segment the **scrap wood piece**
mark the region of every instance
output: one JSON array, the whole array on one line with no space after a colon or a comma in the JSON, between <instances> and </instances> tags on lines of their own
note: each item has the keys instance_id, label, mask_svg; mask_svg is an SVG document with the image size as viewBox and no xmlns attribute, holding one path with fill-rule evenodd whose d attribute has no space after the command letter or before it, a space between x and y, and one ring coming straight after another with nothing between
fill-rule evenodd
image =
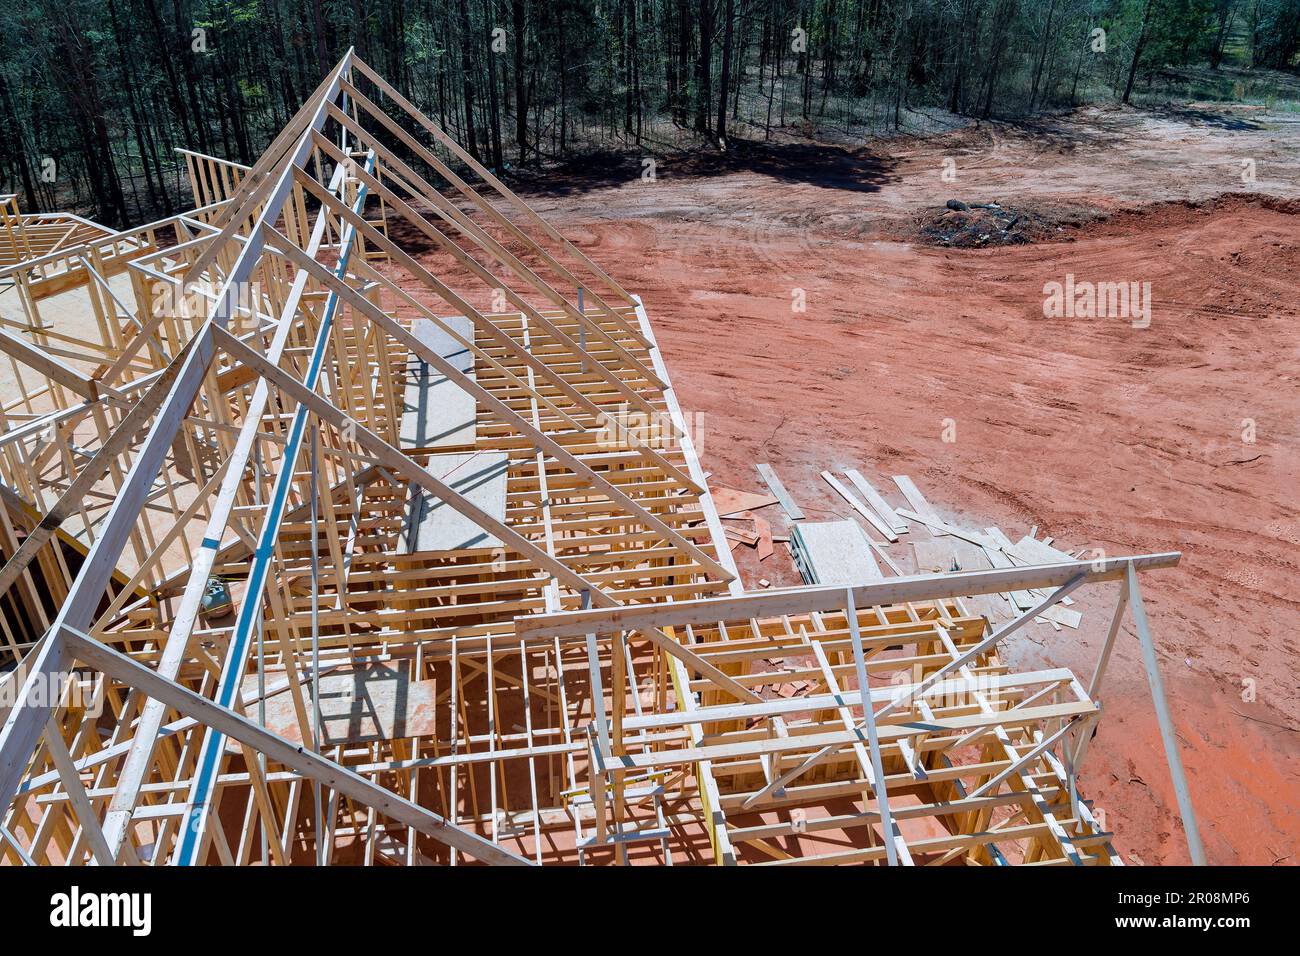
<instances>
[{"instance_id":1,"label":"scrap wood piece","mask_svg":"<svg viewBox=\"0 0 1300 956\"><path fill-rule=\"evenodd\" d=\"M777 685L776 690L778 696L784 699L789 699L807 696L814 684L808 681L797 681L792 683Z\"/></svg>"},{"instance_id":2,"label":"scrap wood piece","mask_svg":"<svg viewBox=\"0 0 1300 956\"><path fill-rule=\"evenodd\" d=\"M758 558L760 562L771 556L774 552L774 541L770 523L765 518L755 517L753 521L758 538L757 544Z\"/></svg>"},{"instance_id":3,"label":"scrap wood piece","mask_svg":"<svg viewBox=\"0 0 1300 956\"><path fill-rule=\"evenodd\" d=\"M966 603L978 613L982 613L992 624L996 625L1013 620L1019 613L1006 595L1000 594L984 594L965 597Z\"/></svg>"},{"instance_id":4,"label":"scrap wood piece","mask_svg":"<svg viewBox=\"0 0 1300 956\"><path fill-rule=\"evenodd\" d=\"M899 516L897 512L861 474L857 469L848 469L845 473L853 486L862 494L866 501L885 521L897 533L906 533L909 529L907 522Z\"/></svg>"},{"instance_id":5,"label":"scrap wood piece","mask_svg":"<svg viewBox=\"0 0 1300 956\"><path fill-rule=\"evenodd\" d=\"M1001 569L1014 567L1014 561L998 547L996 540L990 538L984 548L984 553L994 568ZM1026 590L1011 591L1008 597L1018 610L1027 610L1037 603L1030 592Z\"/></svg>"},{"instance_id":6,"label":"scrap wood piece","mask_svg":"<svg viewBox=\"0 0 1300 956\"><path fill-rule=\"evenodd\" d=\"M1025 564L1047 564L1067 562L1073 560L1070 555L1050 546L1044 541L1037 540L1029 536L1025 536L1013 545L1011 553L1013 557L1024 561ZM1008 550L1004 545L1003 550Z\"/></svg>"},{"instance_id":7,"label":"scrap wood piece","mask_svg":"<svg viewBox=\"0 0 1300 956\"><path fill-rule=\"evenodd\" d=\"M957 543L953 548L958 569L962 571L978 571L991 569L992 565L981 547L967 542Z\"/></svg>"},{"instance_id":8,"label":"scrap wood piece","mask_svg":"<svg viewBox=\"0 0 1300 956\"><path fill-rule=\"evenodd\" d=\"M740 512L755 510L778 503L778 499L769 495L743 491L722 486L713 486L710 491L713 502L720 517L733 516Z\"/></svg>"},{"instance_id":9,"label":"scrap wood piece","mask_svg":"<svg viewBox=\"0 0 1300 956\"><path fill-rule=\"evenodd\" d=\"M933 540L913 540L912 545L916 558L918 574L927 571L941 573L988 570L993 566L980 547L963 541L957 542Z\"/></svg>"},{"instance_id":10,"label":"scrap wood piece","mask_svg":"<svg viewBox=\"0 0 1300 956\"><path fill-rule=\"evenodd\" d=\"M952 545L945 542L936 540L913 540L911 544L914 554L916 573L946 573L960 569Z\"/></svg>"},{"instance_id":11,"label":"scrap wood piece","mask_svg":"<svg viewBox=\"0 0 1300 956\"><path fill-rule=\"evenodd\" d=\"M1048 619L1051 623L1063 625L1072 629L1077 629L1081 623L1082 613L1064 607L1054 606L1041 613L1040 617Z\"/></svg>"},{"instance_id":12,"label":"scrap wood piece","mask_svg":"<svg viewBox=\"0 0 1300 956\"><path fill-rule=\"evenodd\" d=\"M724 527L724 532L725 536L736 542L743 543L752 547L757 545L760 535L756 532L743 529L729 525Z\"/></svg>"},{"instance_id":13,"label":"scrap wood piece","mask_svg":"<svg viewBox=\"0 0 1300 956\"><path fill-rule=\"evenodd\" d=\"M925 525L937 536L948 535L954 536L986 549L999 550L996 543L977 533L960 529L946 523L939 519L927 518L916 512L901 508L897 512L904 517Z\"/></svg>"},{"instance_id":14,"label":"scrap wood piece","mask_svg":"<svg viewBox=\"0 0 1300 956\"><path fill-rule=\"evenodd\" d=\"M912 508L918 515L923 516L916 519L931 525L931 530L940 536L948 533L941 518L908 476L904 475L894 475L893 480ZM904 517L909 516L898 508L898 513ZM940 530L935 529L935 525L939 526Z\"/></svg>"},{"instance_id":15,"label":"scrap wood piece","mask_svg":"<svg viewBox=\"0 0 1300 956\"><path fill-rule=\"evenodd\" d=\"M871 548L875 551L877 556L891 569L896 576L903 576L904 574L900 567L896 564L885 550L883 545L875 540L869 535L865 535L867 541Z\"/></svg>"},{"instance_id":16,"label":"scrap wood piece","mask_svg":"<svg viewBox=\"0 0 1300 956\"><path fill-rule=\"evenodd\" d=\"M759 562L774 554L774 537L770 522L746 510L721 518L726 522L752 522L753 530L738 527L734 524L724 524L724 533L733 540L751 546L757 546Z\"/></svg>"},{"instance_id":17,"label":"scrap wood piece","mask_svg":"<svg viewBox=\"0 0 1300 956\"><path fill-rule=\"evenodd\" d=\"M849 505L890 542L897 542L897 536L887 524L873 513L828 471L822 471L820 475Z\"/></svg>"},{"instance_id":18,"label":"scrap wood piece","mask_svg":"<svg viewBox=\"0 0 1300 956\"><path fill-rule=\"evenodd\" d=\"M997 526L985 528L985 534L1001 553L1007 556L1010 562L1010 567L1017 564L1028 565L1039 563L1020 554L1007 536ZM1030 605L1037 603L1040 598L1036 596L1036 592L1032 589L1023 593L1027 594Z\"/></svg>"},{"instance_id":19,"label":"scrap wood piece","mask_svg":"<svg viewBox=\"0 0 1300 956\"><path fill-rule=\"evenodd\" d=\"M1006 553L1010 554L1014 551L1014 547L1009 539L1001 529L995 526L991 526L984 529L985 534L998 548Z\"/></svg>"},{"instance_id":20,"label":"scrap wood piece","mask_svg":"<svg viewBox=\"0 0 1300 956\"><path fill-rule=\"evenodd\" d=\"M911 543L916 559L916 573L949 573L988 570L993 566L981 547L965 542L950 543L945 540L916 540ZM1009 599L1006 595L990 594L965 596L964 600L978 613L982 614L995 624L1010 620L1015 616L1010 613Z\"/></svg>"},{"instance_id":21,"label":"scrap wood piece","mask_svg":"<svg viewBox=\"0 0 1300 956\"><path fill-rule=\"evenodd\" d=\"M1011 554L1013 559L1026 565L1049 564L1067 562L1073 560L1072 556L1050 546L1047 539L1037 540L1030 536L1025 536L1009 550L1005 545L1002 550ZM1075 602L1067 596L1061 603L1068 606ZM1066 621L1061 621L1068 626L1077 626Z\"/></svg>"},{"instance_id":22,"label":"scrap wood piece","mask_svg":"<svg viewBox=\"0 0 1300 956\"><path fill-rule=\"evenodd\" d=\"M771 492L776 497L782 508L791 520L802 520L806 516L793 500L770 464L758 463L756 468Z\"/></svg>"}]
</instances>

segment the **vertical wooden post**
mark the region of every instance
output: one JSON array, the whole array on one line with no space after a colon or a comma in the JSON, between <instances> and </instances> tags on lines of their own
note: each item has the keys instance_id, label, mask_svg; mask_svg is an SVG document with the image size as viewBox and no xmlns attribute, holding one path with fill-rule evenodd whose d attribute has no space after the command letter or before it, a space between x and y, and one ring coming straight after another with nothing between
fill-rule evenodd
<instances>
[{"instance_id":1,"label":"vertical wooden post","mask_svg":"<svg viewBox=\"0 0 1300 956\"><path fill-rule=\"evenodd\" d=\"M898 863L894 826L888 805L884 772L873 706L871 700L862 642L852 588L845 590L845 613L848 621L864 720L867 728L873 774L873 789L880 815L888 865L895 867Z\"/></svg>"},{"instance_id":2,"label":"vertical wooden post","mask_svg":"<svg viewBox=\"0 0 1300 956\"><path fill-rule=\"evenodd\" d=\"M1153 641L1150 632L1134 564L1130 561L1127 566L1127 585L1132 607L1132 614L1142 648L1144 663L1168 763L1193 864L1199 866L1207 865L1179 749L1175 729L1169 711L1160 675Z\"/></svg>"}]
</instances>

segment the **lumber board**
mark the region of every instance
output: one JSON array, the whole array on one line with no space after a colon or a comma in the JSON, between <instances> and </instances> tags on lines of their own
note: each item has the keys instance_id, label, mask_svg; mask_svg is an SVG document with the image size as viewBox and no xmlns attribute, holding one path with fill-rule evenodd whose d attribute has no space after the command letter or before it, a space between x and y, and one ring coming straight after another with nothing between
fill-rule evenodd
<instances>
[{"instance_id":1,"label":"lumber board","mask_svg":"<svg viewBox=\"0 0 1300 956\"><path fill-rule=\"evenodd\" d=\"M792 520L801 520L805 517L804 513L794 501L771 465L766 463L760 463L755 466L771 493L775 496L788 517Z\"/></svg>"},{"instance_id":2,"label":"lumber board","mask_svg":"<svg viewBox=\"0 0 1300 956\"><path fill-rule=\"evenodd\" d=\"M943 520L933 508L908 476L904 475L894 475L893 480L913 510L920 516L920 520L924 521L931 526L932 531L938 536L942 536L948 533L944 526Z\"/></svg>"},{"instance_id":3,"label":"lumber board","mask_svg":"<svg viewBox=\"0 0 1300 956\"><path fill-rule=\"evenodd\" d=\"M869 509L848 489L828 471L824 471L820 473L824 481L844 499L857 513L890 542L897 542L897 536L889 525L882 519L878 517Z\"/></svg>"},{"instance_id":4,"label":"lumber board","mask_svg":"<svg viewBox=\"0 0 1300 956\"><path fill-rule=\"evenodd\" d=\"M865 479L857 469L848 469L845 473L854 487L862 494L866 501L892 529L897 534L906 533L909 529L908 524L871 484Z\"/></svg>"}]
</instances>

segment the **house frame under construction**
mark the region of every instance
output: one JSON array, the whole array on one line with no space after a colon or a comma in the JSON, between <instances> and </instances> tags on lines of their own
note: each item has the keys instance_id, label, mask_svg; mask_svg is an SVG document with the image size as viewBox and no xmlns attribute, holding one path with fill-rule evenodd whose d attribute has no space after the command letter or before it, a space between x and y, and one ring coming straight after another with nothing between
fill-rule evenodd
<instances>
[{"instance_id":1,"label":"house frame under construction","mask_svg":"<svg viewBox=\"0 0 1300 956\"><path fill-rule=\"evenodd\" d=\"M1193 859L1202 855L1137 579L1175 564L1178 554L1140 555L750 592L743 588L645 307L350 51L252 167L185 152L196 209L120 233L72 216L22 213L8 196L0 225L0 428L0 654L12 665L0 684L0 861L9 864L949 864L1114 865L1123 862L1076 780L1100 715L1106 665L1129 610L1138 632ZM999 656L999 643L1081 587L1114 583L1120 592L1095 672L1012 671ZM967 599L1006 591L1043 592L1022 615L994 627Z\"/></svg>"}]
</instances>

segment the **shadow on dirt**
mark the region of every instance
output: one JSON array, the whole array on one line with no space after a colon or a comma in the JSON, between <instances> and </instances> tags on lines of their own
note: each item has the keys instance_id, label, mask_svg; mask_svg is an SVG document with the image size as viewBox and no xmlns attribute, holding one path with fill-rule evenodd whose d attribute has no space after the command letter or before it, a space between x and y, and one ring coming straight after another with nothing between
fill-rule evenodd
<instances>
[{"instance_id":1,"label":"shadow on dirt","mask_svg":"<svg viewBox=\"0 0 1300 956\"><path fill-rule=\"evenodd\" d=\"M1103 144L1112 138L1113 133L1099 126L1095 128L1081 124L1068 118L1044 115L1034 117L1000 121L993 127L1032 141L1040 151L1073 152L1076 148Z\"/></svg>"},{"instance_id":2,"label":"shadow on dirt","mask_svg":"<svg viewBox=\"0 0 1300 956\"><path fill-rule=\"evenodd\" d=\"M809 143L774 144L732 139L726 152L711 150L654 158L653 175L657 178L706 178L740 172L756 172L782 182L857 192L878 192L884 184L893 181L893 161L861 149L852 150L832 145ZM632 153L602 152L571 159L545 170L520 172L512 176L512 188L533 195L557 197L579 195L596 189L627 184L649 176L646 160L652 158Z\"/></svg>"},{"instance_id":3,"label":"shadow on dirt","mask_svg":"<svg viewBox=\"0 0 1300 956\"><path fill-rule=\"evenodd\" d=\"M1228 112L1190 106L1186 107L1168 106L1166 107L1147 107L1146 111L1160 117L1180 121L1192 126L1203 126L1230 131L1253 131L1264 130L1266 126L1258 122L1252 117L1233 115Z\"/></svg>"}]
</instances>

